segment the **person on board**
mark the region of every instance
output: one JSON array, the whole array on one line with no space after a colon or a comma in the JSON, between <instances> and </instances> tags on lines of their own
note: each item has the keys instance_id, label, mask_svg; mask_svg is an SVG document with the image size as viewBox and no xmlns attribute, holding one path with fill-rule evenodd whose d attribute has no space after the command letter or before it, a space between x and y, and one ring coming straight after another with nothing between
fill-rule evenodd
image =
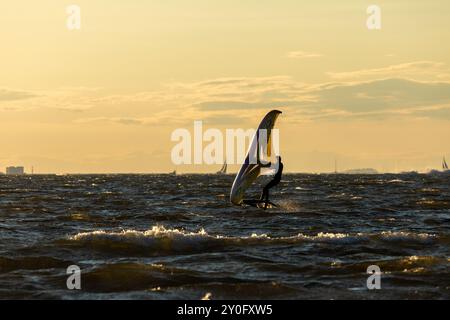
<instances>
[{"instance_id":1,"label":"person on board","mask_svg":"<svg viewBox=\"0 0 450 320\"><path fill-rule=\"evenodd\" d=\"M266 185L263 189L263 191L260 198L260 201L264 201L265 203L264 209L266 209L269 203L270 203L269 198L269 190L277 185L278 185L281 180L283 169L283 164L281 160L281 156L277 156L277 170L274 176L270 182L266 184ZM270 166L270 162L269 164L266 166Z\"/></svg>"}]
</instances>

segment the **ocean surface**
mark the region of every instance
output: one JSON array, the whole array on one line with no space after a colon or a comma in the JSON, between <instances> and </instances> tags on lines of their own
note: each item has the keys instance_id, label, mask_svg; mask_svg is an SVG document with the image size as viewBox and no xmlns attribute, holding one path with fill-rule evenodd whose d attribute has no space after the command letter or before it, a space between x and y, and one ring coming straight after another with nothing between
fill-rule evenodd
<instances>
[{"instance_id":1,"label":"ocean surface","mask_svg":"<svg viewBox=\"0 0 450 320\"><path fill-rule=\"evenodd\" d=\"M287 174L279 186L273 189L270 198L280 206L269 210L234 207L227 200L234 175L130 175L0 176L0 299L200 299L206 296L215 299L450 299L450 175L443 174L365 175L321 175ZM380 290L367 290L367 268L370 264L379 266L382 273ZM66 268L77 264L81 269L81 290L68 290ZM259 197L260 184L249 192L249 197Z\"/></svg>"}]
</instances>

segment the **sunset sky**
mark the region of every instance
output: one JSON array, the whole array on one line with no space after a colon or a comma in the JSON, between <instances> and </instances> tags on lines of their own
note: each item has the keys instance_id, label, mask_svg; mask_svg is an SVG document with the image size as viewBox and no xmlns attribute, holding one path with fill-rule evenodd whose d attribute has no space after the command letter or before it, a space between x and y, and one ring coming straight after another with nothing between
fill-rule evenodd
<instances>
[{"instance_id":1,"label":"sunset sky","mask_svg":"<svg viewBox=\"0 0 450 320\"><path fill-rule=\"evenodd\" d=\"M177 167L171 162L170 153L175 143L170 141L171 132L179 127L192 130L193 120L204 120L205 127L226 128L255 128L266 113L275 108L284 111L279 120L281 151L287 172L317 172L334 170L335 157L340 170L371 167L381 171L426 170L439 167L443 155L450 157L450 3L446 0L417 1L253 0L212 1L208 0L156 0L146 1L78 0L71 2L52 0L30 1L16 0L2 3L0 16L0 172L8 165L34 166L37 173L166 172L176 169L180 172L216 172L221 165L193 165ZM81 7L81 30L67 30L66 6L75 4ZM381 8L382 30L368 30L366 7L375 3Z\"/></svg>"}]
</instances>

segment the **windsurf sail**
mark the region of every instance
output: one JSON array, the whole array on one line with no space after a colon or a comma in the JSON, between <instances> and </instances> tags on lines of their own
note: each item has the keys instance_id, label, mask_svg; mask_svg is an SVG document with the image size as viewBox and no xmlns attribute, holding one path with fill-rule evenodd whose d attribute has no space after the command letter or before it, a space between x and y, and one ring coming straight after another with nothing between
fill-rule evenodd
<instances>
[{"instance_id":1,"label":"windsurf sail","mask_svg":"<svg viewBox=\"0 0 450 320\"><path fill-rule=\"evenodd\" d=\"M261 160L269 161L263 157L267 157L270 158L272 153L272 145L271 141L272 135L272 130L278 117L282 112L278 110L272 110L264 117L253 137L245 159L233 183L230 194L230 201L236 205L242 205L245 192L262 173L264 171ZM266 137L260 137L260 133L264 132ZM253 161L255 158L255 152L257 161Z\"/></svg>"},{"instance_id":2,"label":"windsurf sail","mask_svg":"<svg viewBox=\"0 0 450 320\"><path fill-rule=\"evenodd\" d=\"M443 163L442 164L443 170L448 170L449 169L447 164L446 161L445 156L443 159Z\"/></svg>"}]
</instances>

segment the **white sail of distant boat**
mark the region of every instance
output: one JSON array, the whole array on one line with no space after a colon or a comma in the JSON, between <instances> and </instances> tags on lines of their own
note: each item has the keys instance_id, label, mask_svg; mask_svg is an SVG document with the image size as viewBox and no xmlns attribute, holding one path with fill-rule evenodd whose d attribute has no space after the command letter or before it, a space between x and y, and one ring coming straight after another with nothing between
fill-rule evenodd
<instances>
[{"instance_id":1,"label":"white sail of distant boat","mask_svg":"<svg viewBox=\"0 0 450 320\"><path fill-rule=\"evenodd\" d=\"M444 156L442 166L443 170L449 170L448 165L447 165L445 157Z\"/></svg>"},{"instance_id":2,"label":"white sail of distant boat","mask_svg":"<svg viewBox=\"0 0 450 320\"><path fill-rule=\"evenodd\" d=\"M272 170L264 170L260 163L254 163L249 159L254 157L254 153L260 156L259 132L266 129L267 135L266 155L271 158L271 138L272 130L278 117L282 112L277 110L272 110L262 120L251 142L246 158L234 180L230 194L230 201L236 205L242 205L244 202L244 195L246 190L251 186L258 176L266 174Z\"/></svg>"},{"instance_id":3,"label":"white sail of distant boat","mask_svg":"<svg viewBox=\"0 0 450 320\"><path fill-rule=\"evenodd\" d=\"M217 174L226 174L227 172L227 164L226 160L225 160L223 165L219 171L218 170Z\"/></svg>"}]
</instances>

